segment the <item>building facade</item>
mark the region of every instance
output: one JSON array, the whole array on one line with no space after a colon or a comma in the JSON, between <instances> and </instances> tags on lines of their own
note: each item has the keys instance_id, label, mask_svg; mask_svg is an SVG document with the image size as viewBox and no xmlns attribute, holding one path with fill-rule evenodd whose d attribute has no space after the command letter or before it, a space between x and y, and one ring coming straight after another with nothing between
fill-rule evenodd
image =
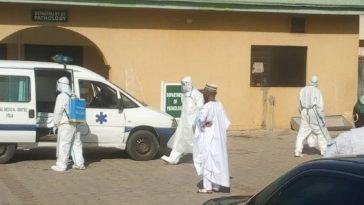
<instances>
[{"instance_id":1,"label":"building facade","mask_svg":"<svg viewBox=\"0 0 364 205\"><path fill-rule=\"evenodd\" d=\"M104 76L136 97L159 109L161 101L161 81L170 82L179 82L182 77L188 75L192 76L195 86L201 89L207 81L218 85L218 99L222 101L232 122L231 129L289 128L291 117L299 115L297 108L299 91L314 73L319 76L321 89L324 97L326 115L340 114L350 119L353 106L357 98L358 76L358 62L359 14L364 8L355 6L356 1L351 1L351 7L347 5L339 5L330 8L324 4L319 7L292 7L272 5L243 5L245 1L241 0L241 5L221 5L213 1L205 5L196 1L186 1L182 4L170 3L170 1L139 1L143 3L124 4L111 1L106 4L87 4L82 1L46 1L20 1L16 3L0 3L0 57L4 59L38 60L49 61L51 56L60 52L73 57L75 63L88 68Z\"/></svg>"}]
</instances>

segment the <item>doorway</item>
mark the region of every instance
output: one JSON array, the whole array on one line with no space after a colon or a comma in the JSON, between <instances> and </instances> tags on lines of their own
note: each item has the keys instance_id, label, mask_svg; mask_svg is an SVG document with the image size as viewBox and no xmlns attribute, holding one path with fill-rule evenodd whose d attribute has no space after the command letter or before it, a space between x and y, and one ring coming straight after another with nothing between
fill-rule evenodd
<instances>
[{"instance_id":1,"label":"doorway","mask_svg":"<svg viewBox=\"0 0 364 205\"><path fill-rule=\"evenodd\" d=\"M4 58L10 60L26 60L35 61L52 62L51 58L58 53L73 58L73 60L70 64L82 66L95 72L107 78L109 77L109 71L110 67L107 63L102 52L96 44L81 34L65 28L53 26L41 26L37 27L32 27L20 30L0 40L0 58Z\"/></svg>"}]
</instances>

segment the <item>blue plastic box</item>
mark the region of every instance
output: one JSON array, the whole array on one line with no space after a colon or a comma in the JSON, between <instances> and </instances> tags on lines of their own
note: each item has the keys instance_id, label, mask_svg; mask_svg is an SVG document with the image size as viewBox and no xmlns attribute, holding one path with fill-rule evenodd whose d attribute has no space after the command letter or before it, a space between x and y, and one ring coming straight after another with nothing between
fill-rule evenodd
<instances>
[{"instance_id":1,"label":"blue plastic box","mask_svg":"<svg viewBox=\"0 0 364 205\"><path fill-rule=\"evenodd\" d=\"M69 114L69 122L74 123L81 123L86 121L86 103L85 99L73 97L70 99Z\"/></svg>"}]
</instances>

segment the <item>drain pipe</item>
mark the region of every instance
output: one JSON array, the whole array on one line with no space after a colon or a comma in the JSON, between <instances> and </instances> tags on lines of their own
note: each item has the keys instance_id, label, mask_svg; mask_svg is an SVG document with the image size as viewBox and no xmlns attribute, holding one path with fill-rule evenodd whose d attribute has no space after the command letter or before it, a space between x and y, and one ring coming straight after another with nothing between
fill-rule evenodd
<instances>
[{"instance_id":1,"label":"drain pipe","mask_svg":"<svg viewBox=\"0 0 364 205\"><path fill-rule=\"evenodd\" d=\"M275 108L275 97L271 95L268 100L269 104L269 115L268 113L269 118L268 129L269 131L273 131L275 126L274 114Z\"/></svg>"}]
</instances>

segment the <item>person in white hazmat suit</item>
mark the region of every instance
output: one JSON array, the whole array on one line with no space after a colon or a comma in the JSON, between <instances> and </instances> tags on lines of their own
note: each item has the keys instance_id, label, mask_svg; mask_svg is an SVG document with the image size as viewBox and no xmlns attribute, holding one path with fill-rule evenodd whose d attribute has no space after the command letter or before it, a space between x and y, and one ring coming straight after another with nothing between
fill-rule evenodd
<instances>
[{"instance_id":1,"label":"person in white hazmat suit","mask_svg":"<svg viewBox=\"0 0 364 205\"><path fill-rule=\"evenodd\" d=\"M309 146L312 147L318 145L321 155L324 155L326 151L328 142L331 139L327 130L325 121L324 117L323 106L324 106L323 99L321 92L317 87L318 85L318 76L312 76L311 80L309 85L301 89L299 96L299 108L301 115L301 122L300 126L296 140L295 151L295 157L302 157L303 142L307 139Z\"/></svg>"},{"instance_id":2,"label":"person in white hazmat suit","mask_svg":"<svg viewBox=\"0 0 364 205\"><path fill-rule=\"evenodd\" d=\"M347 131L339 134L336 138L332 139L328 146L327 150L324 156L325 158L330 157L335 157L353 155L360 155L364 154L364 127L360 127L360 128L351 129L350 131Z\"/></svg>"},{"instance_id":3,"label":"person in white hazmat suit","mask_svg":"<svg viewBox=\"0 0 364 205\"><path fill-rule=\"evenodd\" d=\"M69 109L69 103L71 95L72 95L69 81L67 77L61 77L57 82L57 91L60 92L57 96L54 111L53 122L55 127L53 128L58 130L57 141L57 159L56 164L50 168L55 171L65 171L67 168L68 161L71 153L74 164L71 168L78 169L85 169L84 162L82 147L82 143L80 139L80 133L77 129L77 125L69 123L68 115L67 113Z\"/></svg>"},{"instance_id":4,"label":"person in white hazmat suit","mask_svg":"<svg viewBox=\"0 0 364 205\"><path fill-rule=\"evenodd\" d=\"M204 96L206 102L199 112L195 122L195 131L193 153L193 159L195 168L198 175L202 177L203 188L198 189L198 193L226 192L230 192L230 178L228 162L227 143L227 130L230 125L230 121L225 113L224 108L221 102L215 100L217 85L207 84L204 90ZM224 188L227 191L223 191Z\"/></svg>"},{"instance_id":5,"label":"person in white hazmat suit","mask_svg":"<svg viewBox=\"0 0 364 205\"><path fill-rule=\"evenodd\" d=\"M168 163L173 165L177 164L183 155L188 153L192 153L193 145L193 126L198 110L202 107L204 103L204 99L202 93L195 88L193 86L191 77L187 76L182 79L181 82L182 90L183 94L182 99L182 107L181 114L178 126L174 134L168 142L167 146L172 149L169 157L163 155L161 159Z\"/></svg>"}]
</instances>

